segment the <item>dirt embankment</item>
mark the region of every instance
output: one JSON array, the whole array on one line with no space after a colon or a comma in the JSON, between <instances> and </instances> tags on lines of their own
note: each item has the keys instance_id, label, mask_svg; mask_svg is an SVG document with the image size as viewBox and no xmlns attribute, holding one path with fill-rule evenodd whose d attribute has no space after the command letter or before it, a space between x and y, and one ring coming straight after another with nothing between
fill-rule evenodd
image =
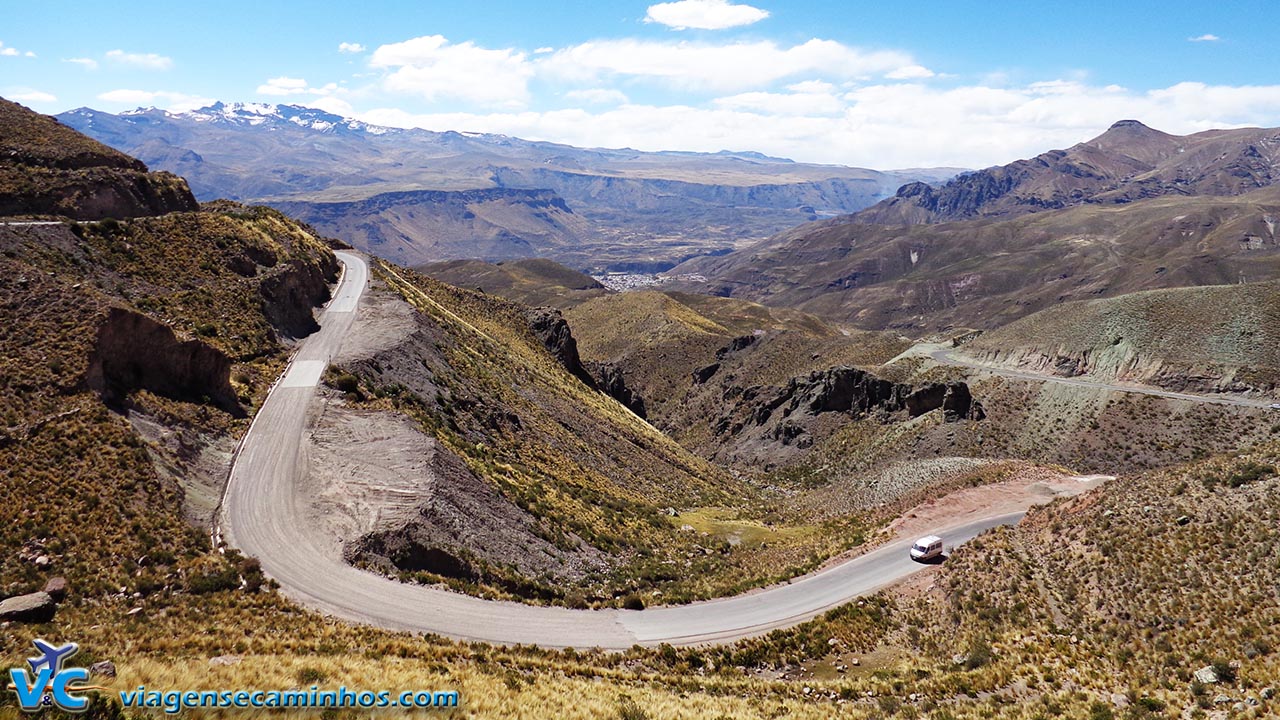
<instances>
[{"instance_id":1,"label":"dirt embankment","mask_svg":"<svg viewBox=\"0 0 1280 720\"><path fill-rule=\"evenodd\" d=\"M524 577L578 578L607 566L607 557L584 542L569 549L548 539L553 536L539 519L512 503L435 438L425 434L415 421L393 412L358 408L346 403L337 392L327 391L316 400L315 419L306 447L310 463L301 497L310 498L313 526L328 548L350 561L389 573L419 571L473 581L489 566L511 567ZM448 389L438 385L429 368L438 353L431 324L375 279L361 303L360 317L334 364L372 374L383 384L399 383L424 399L451 397Z\"/></svg>"},{"instance_id":2,"label":"dirt embankment","mask_svg":"<svg viewBox=\"0 0 1280 720\"><path fill-rule=\"evenodd\" d=\"M1099 348L1076 349L1063 347L972 348L967 352L979 361L1064 377L1086 376L1104 381L1134 382L1177 392L1210 394L1215 393L1275 393L1277 384L1249 367L1229 366L1213 363L1187 363L1173 362L1139 352L1132 344L1122 341Z\"/></svg>"}]
</instances>

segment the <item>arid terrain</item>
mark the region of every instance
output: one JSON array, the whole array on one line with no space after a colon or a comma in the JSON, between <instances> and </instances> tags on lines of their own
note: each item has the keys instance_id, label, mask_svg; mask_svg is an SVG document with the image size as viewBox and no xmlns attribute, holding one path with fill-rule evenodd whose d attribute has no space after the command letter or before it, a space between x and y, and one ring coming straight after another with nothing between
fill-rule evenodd
<instances>
[{"instance_id":1,"label":"arid terrain","mask_svg":"<svg viewBox=\"0 0 1280 720\"><path fill-rule=\"evenodd\" d=\"M1277 537L1280 417L1276 410L1270 178L1264 156L1245 177L1230 150L1270 130L1174 137L1122 122L1094 142L894 198L862 215L797 227L749 249L693 263L708 279L618 292L560 262L484 252L452 261L427 250L407 261L353 252L355 225L322 231L277 210L224 200L199 203L184 182L13 103L0 101L0 295L0 460L8 470L0 479L0 596L33 605L1 612L0 652L20 663L35 638L74 638L100 686L87 717L132 717L109 692L137 687L366 686L456 688L464 702L445 716L601 718L1026 718L1271 717L1277 712ZM243 554L236 540L259 536L234 523L266 514L289 518L298 545ZM413 199L480 234L514 223L425 195ZM340 607L320 602L289 574L298 562L324 569L306 580L356 588ZM1006 189L951 215L911 198L950 198L977 182ZM930 532L957 533L940 563L911 563L905 547ZM572 628L573 641L521 644L549 627ZM699 155L681 171L732 185ZM571 229L567 211L548 198L543 221ZM243 478L242 468L267 466L288 454L288 470ZM1180 193L1169 178L1212 155ZM19 716L14 693L2 694L0 717ZM1089 160L1093 175L1066 173Z\"/></svg>"}]
</instances>

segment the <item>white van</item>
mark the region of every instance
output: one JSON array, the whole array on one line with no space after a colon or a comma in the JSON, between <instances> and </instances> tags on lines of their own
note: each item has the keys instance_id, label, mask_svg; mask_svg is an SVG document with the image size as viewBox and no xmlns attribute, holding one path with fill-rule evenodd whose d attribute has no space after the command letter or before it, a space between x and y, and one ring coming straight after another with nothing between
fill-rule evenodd
<instances>
[{"instance_id":1,"label":"white van","mask_svg":"<svg viewBox=\"0 0 1280 720\"><path fill-rule=\"evenodd\" d=\"M918 539L910 549L910 556L914 561L922 562L943 556L943 540L937 536L931 535Z\"/></svg>"}]
</instances>

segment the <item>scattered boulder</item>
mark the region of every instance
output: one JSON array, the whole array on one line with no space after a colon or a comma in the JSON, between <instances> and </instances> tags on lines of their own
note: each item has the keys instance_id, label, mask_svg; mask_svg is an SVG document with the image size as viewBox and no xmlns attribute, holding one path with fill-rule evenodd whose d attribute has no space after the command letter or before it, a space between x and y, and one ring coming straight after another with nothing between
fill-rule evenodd
<instances>
[{"instance_id":1,"label":"scattered boulder","mask_svg":"<svg viewBox=\"0 0 1280 720\"><path fill-rule=\"evenodd\" d=\"M1182 526L1189 524L1191 520L1189 516L1183 515L1178 517L1175 521L1177 525Z\"/></svg>"},{"instance_id":2,"label":"scattered boulder","mask_svg":"<svg viewBox=\"0 0 1280 720\"><path fill-rule=\"evenodd\" d=\"M68 589L68 585L65 577L51 577L46 581L43 591L51 596L55 602L62 602L66 597Z\"/></svg>"},{"instance_id":3,"label":"scattered boulder","mask_svg":"<svg viewBox=\"0 0 1280 720\"><path fill-rule=\"evenodd\" d=\"M52 620L56 611L57 604L53 597L47 592L40 591L33 593L11 597L0 603L0 621L13 621L39 623Z\"/></svg>"},{"instance_id":4,"label":"scattered boulder","mask_svg":"<svg viewBox=\"0 0 1280 720\"><path fill-rule=\"evenodd\" d=\"M117 672L116 667L112 661L100 661L91 665L89 669L91 676L112 678L116 677Z\"/></svg>"},{"instance_id":5,"label":"scattered boulder","mask_svg":"<svg viewBox=\"0 0 1280 720\"><path fill-rule=\"evenodd\" d=\"M1195 680L1203 684L1215 684L1220 681L1216 670L1211 666L1205 666L1194 673Z\"/></svg>"}]
</instances>

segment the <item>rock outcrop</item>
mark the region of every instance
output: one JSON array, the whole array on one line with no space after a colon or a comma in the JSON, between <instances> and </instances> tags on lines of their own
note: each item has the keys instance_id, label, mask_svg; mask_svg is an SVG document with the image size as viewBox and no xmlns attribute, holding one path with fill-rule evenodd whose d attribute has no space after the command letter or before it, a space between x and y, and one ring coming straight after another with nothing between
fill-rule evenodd
<instances>
[{"instance_id":1,"label":"rock outcrop","mask_svg":"<svg viewBox=\"0 0 1280 720\"><path fill-rule=\"evenodd\" d=\"M96 343L84 380L86 386L100 394L107 403L121 403L130 392L143 389L174 399L195 402L208 402L238 417L245 415L230 384L231 360L222 351L199 340L180 341L170 328L140 313L117 307L109 310L99 327Z\"/></svg>"},{"instance_id":2,"label":"rock outcrop","mask_svg":"<svg viewBox=\"0 0 1280 720\"><path fill-rule=\"evenodd\" d=\"M568 325L559 310L549 307L528 308L526 313L531 331L542 343L545 348L567 371L592 388L597 388L596 381L583 365L579 355L577 344Z\"/></svg>"},{"instance_id":3,"label":"rock outcrop","mask_svg":"<svg viewBox=\"0 0 1280 720\"><path fill-rule=\"evenodd\" d=\"M336 260L322 266L295 264L283 266L276 272L266 275L260 283L259 290L264 300L264 315L279 335L289 338L305 337L319 328L314 316L314 308L326 302L330 296L329 283L337 280L337 265Z\"/></svg>"},{"instance_id":4,"label":"rock outcrop","mask_svg":"<svg viewBox=\"0 0 1280 720\"><path fill-rule=\"evenodd\" d=\"M640 418L647 418L645 399L627 385L623 372L615 364L600 362L588 362L587 366L597 383L599 389L629 409Z\"/></svg>"},{"instance_id":5,"label":"rock outcrop","mask_svg":"<svg viewBox=\"0 0 1280 720\"><path fill-rule=\"evenodd\" d=\"M785 386L726 386L724 396L727 408L713 424L714 433L724 442L732 441L737 455L748 456L768 454L768 449L794 448L803 449L813 445L816 438L831 432L841 417L850 418L878 416L888 421L917 417L940 409L944 422L984 419L985 413L964 382L932 383L919 387L888 381L858 368L839 366L791 379Z\"/></svg>"}]
</instances>

